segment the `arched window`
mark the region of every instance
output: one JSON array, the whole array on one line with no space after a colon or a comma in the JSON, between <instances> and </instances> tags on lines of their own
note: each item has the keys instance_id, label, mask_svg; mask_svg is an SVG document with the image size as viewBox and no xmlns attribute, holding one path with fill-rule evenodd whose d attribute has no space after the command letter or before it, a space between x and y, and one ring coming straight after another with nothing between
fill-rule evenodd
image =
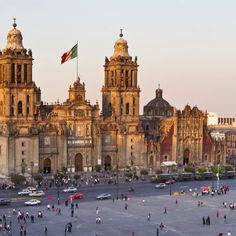
<instances>
[{"instance_id":1,"label":"arched window","mask_svg":"<svg viewBox=\"0 0 236 236\"><path fill-rule=\"evenodd\" d=\"M22 114L22 102L20 100L18 103L18 114Z\"/></svg>"},{"instance_id":2,"label":"arched window","mask_svg":"<svg viewBox=\"0 0 236 236\"><path fill-rule=\"evenodd\" d=\"M126 113L128 116L129 112L129 103L126 103Z\"/></svg>"},{"instance_id":3,"label":"arched window","mask_svg":"<svg viewBox=\"0 0 236 236\"><path fill-rule=\"evenodd\" d=\"M30 97L31 96L27 95L27 104L31 103L30 102Z\"/></svg>"}]
</instances>

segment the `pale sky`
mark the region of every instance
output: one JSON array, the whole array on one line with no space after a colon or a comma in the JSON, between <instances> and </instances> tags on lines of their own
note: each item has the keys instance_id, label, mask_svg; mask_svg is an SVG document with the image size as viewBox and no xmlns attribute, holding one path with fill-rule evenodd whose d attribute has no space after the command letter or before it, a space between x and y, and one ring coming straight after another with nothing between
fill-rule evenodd
<instances>
[{"instance_id":1,"label":"pale sky","mask_svg":"<svg viewBox=\"0 0 236 236\"><path fill-rule=\"evenodd\" d=\"M34 58L33 79L42 92L42 101L55 102L59 98L60 102L64 102L68 97L68 87L75 81L76 73L76 58L61 65L60 60L61 55L72 47L78 40L79 44L79 73L82 81L86 86L86 97L93 105L98 99L101 110L101 90L104 80L103 68L105 56L110 57L113 53L114 41L118 39L119 29L123 28L124 37L128 42L130 56L138 56L139 69L138 82L141 89L140 104L140 111L142 115L144 105L155 97L155 90L160 82L163 93L163 97L172 105L181 110L187 103L192 106L197 105L201 110L215 112L219 115L236 116L236 0L121 0L117 1L113 0L43 0L0 0L1 13L0 22L0 49L6 48L7 33L12 28L13 18L17 19L17 27L22 33L24 47L32 49Z\"/></svg>"}]
</instances>

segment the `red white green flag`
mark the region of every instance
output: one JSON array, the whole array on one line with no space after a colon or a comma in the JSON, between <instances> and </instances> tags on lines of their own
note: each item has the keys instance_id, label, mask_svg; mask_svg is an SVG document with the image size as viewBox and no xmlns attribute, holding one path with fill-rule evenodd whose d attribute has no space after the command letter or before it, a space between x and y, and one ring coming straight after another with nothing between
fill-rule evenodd
<instances>
[{"instance_id":1,"label":"red white green flag","mask_svg":"<svg viewBox=\"0 0 236 236\"><path fill-rule=\"evenodd\" d=\"M61 64L63 64L63 63L76 57L77 57L77 43L76 45L72 47L69 51L65 52L61 57Z\"/></svg>"}]
</instances>

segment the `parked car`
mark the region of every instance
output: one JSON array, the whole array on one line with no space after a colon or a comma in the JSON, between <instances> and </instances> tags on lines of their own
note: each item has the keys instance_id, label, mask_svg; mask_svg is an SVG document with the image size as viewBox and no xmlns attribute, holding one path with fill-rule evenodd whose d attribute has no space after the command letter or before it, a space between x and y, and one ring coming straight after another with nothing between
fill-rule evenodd
<instances>
[{"instance_id":1,"label":"parked car","mask_svg":"<svg viewBox=\"0 0 236 236\"><path fill-rule=\"evenodd\" d=\"M10 201L3 198L0 198L0 205L6 205L10 204Z\"/></svg>"},{"instance_id":2,"label":"parked car","mask_svg":"<svg viewBox=\"0 0 236 236\"><path fill-rule=\"evenodd\" d=\"M168 180L164 183L167 185L176 183L175 182L175 180L173 179L169 180Z\"/></svg>"},{"instance_id":3,"label":"parked car","mask_svg":"<svg viewBox=\"0 0 236 236\"><path fill-rule=\"evenodd\" d=\"M167 186L166 185L165 183L162 183L155 185L155 188L159 189L163 189Z\"/></svg>"},{"instance_id":4,"label":"parked car","mask_svg":"<svg viewBox=\"0 0 236 236\"><path fill-rule=\"evenodd\" d=\"M18 192L18 195L30 195L28 194L33 193L27 189L23 189L23 190Z\"/></svg>"},{"instance_id":5,"label":"parked car","mask_svg":"<svg viewBox=\"0 0 236 236\"><path fill-rule=\"evenodd\" d=\"M37 191L30 193L29 196L34 197L40 197L45 195L46 194L42 191Z\"/></svg>"},{"instance_id":6,"label":"parked car","mask_svg":"<svg viewBox=\"0 0 236 236\"><path fill-rule=\"evenodd\" d=\"M30 200L25 202L26 207L27 206L31 206L38 205L42 202L37 199L32 199Z\"/></svg>"},{"instance_id":7,"label":"parked car","mask_svg":"<svg viewBox=\"0 0 236 236\"><path fill-rule=\"evenodd\" d=\"M27 187L27 188L30 192L34 192L38 190L34 187Z\"/></svg>"},{"instance_id":8,"label":"parked car","mask_svg":"<svg viewBox=\"0 0 236 236\"><path fill-rule=\"evenodd\" d=\"M69 196L69 199L82 199L83 197L83 193L79 192L75 193L74 194Z\"/></svg>"},{"instance_id":9,"label":"parked car","mask_svg":"<svg viewBox=\"0 0 236 236\"><path fill-rule=\"evenodd\" d=\"M111 199L111 194L105 193L103 193L97 196L97 200L110 199Z\"/></svg>"},{"instance_id":10,"label":"parked car","mask_svg":"<svg viewBox=\"0 0 236 236\"><path fill-rule=\"evenodd\" d=\"M75 187L69 187L65 189L62 191L65 193L77 192L77 188Z\"/></svg>"}]
</instances>

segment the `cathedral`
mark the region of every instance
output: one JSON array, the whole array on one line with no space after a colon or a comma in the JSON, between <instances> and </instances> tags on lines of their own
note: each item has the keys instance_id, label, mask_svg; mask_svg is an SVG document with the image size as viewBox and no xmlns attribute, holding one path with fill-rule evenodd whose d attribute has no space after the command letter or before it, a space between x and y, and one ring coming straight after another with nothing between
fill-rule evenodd
<instances>
[{"instance_id":1,"label":"cathedral","mask_svg":"<svg viewBox=\"0 0 236 236\"><path fill-rule=\"evenodd\" d=\"M7 175L12 173L31 174L39 172L50 174L63 169L71 173L95 171L98 167L105 171L124 169L128 167L134 172L138 173L143 168L154 170L167 161L173 161L180 165L215 162L216 146L207 132L206 121L206 115L195 107L191 109L188 105L182 112L178 111L163 99L160 87L156 90L156 98L149 102L144 108L144 113L141 117L139 109L140 89L138 82L138 64L137 57L132 58L128 51L128 44L121 31L118 39L115 43L113 55L109 58L105 57L104 74L104 82L101 89L102 97L102 107L101 111L98 103L92 105L86 97L85 85L79 78L68 88L68 98L65 102L49 105L41 100L41 89L33 82L32 68L33 52L24 48L22 34L17 28L15 21L7 36L7 45L0 53L0 166L2 174ZM217 150L218 162L224 162L224 155L222 147Z\"/></svg>"}]
</instances>

